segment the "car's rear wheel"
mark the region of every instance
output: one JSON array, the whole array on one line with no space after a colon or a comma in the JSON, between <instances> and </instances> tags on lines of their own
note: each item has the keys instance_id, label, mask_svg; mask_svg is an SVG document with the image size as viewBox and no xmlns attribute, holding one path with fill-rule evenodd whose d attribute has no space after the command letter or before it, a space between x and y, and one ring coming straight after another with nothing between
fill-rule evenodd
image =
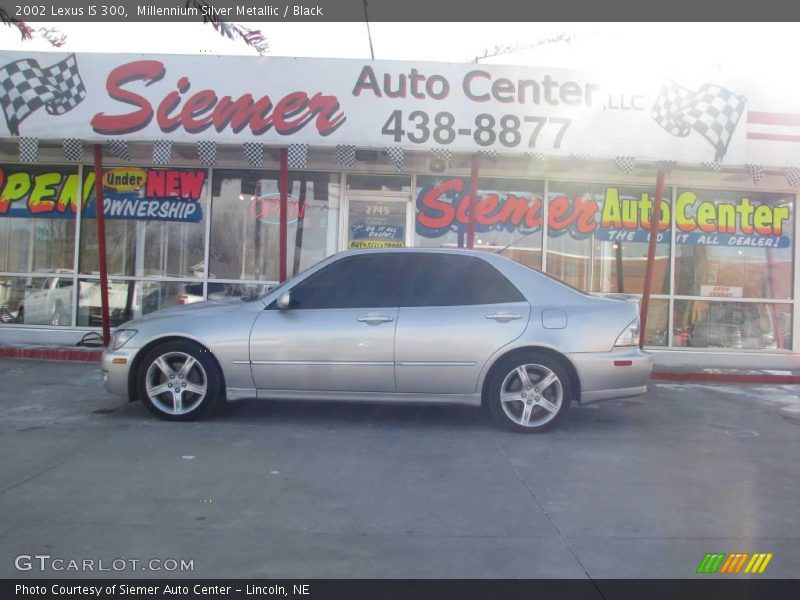
<instances>
[{"instance_id":1,"label":"car's rear wheel","mask_svg":"<svg viewBox=\"0 0 800 600\"><path fill-rule=\"evenodd\" d=\"M487 402L495 418L502 424L515 431L530 433L548 430L564 417L571 403L574 387L568 373L559 361L544 353L531 352L504 359L494 370L487 391Z\"/></svg>"},{"instance_id":2,"label":"car's rear wheel","mask_svg":"<svg viewBox=\"0 0 800 600\"><path fill-rule=\"evenodd\" d=\"M140 396L148 409L158 417L167 420L193 420L207 415L216 407L223 395L223 379L218 364L208 351L191 342L183 341L172 341L158 346L147 354L139 367L138 376L138 387Z\"/></svg>"}]
</instances>

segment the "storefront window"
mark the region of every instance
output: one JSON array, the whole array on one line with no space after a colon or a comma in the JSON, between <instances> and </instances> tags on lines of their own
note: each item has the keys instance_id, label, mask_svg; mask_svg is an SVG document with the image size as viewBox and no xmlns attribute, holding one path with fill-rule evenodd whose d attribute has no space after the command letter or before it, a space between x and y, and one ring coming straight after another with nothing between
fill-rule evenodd
<instances>
[{"instance_id":1,"label":"storefront window","mask_svg":"<svg viewBox=\"0 0 800 600\"><path fill-rule=\"evenodd\" d=\"M534 269L541 269L543 182L511 179L481 178L479 182L478 200L476 205L474 249L503 254ZM469 220L470 183L468 179L426 176L417 179L416 222L416 246L421 247L465 247Z\"/></svg>"},{"instance_id":2,"label":"storefront window","mask_svg":"<svg viewBox=\"0 0 800 600\"><path fill-rule=\"evenodd\" d=\"M55 326L72 326L72 315L74 280L71 273L59 274L48 277L0 277L0 324L50 325Z\"/></svg>"},{"instance_id":3,"label":"storefront window","mask_svg":"<svg viewBox=\"0 0 800 600\"><path fill-rule=\"evenodd\" d=\"M172 282L121 280L111 279L108 285L109 313L111 326L116 327L129 320L140 317L164 308L203 301L203 282ZM100 281L95 279L79 281L78 296L78 313L77 322L78 326L100 327L102 323Z\"/></svg>"},{"instance_id":4,"label":"storefront window","mask_svg":"<svg viewBox=\"0 0 800 600\"><path fill-rule=\"evenodd\" d=\"M0 165L0 271L11 272L38 272L73 271L76 215L80 202L78 167L48 167Z\"/></svg>"},{"instance_id":5,"label":"storefront window","mask_svg":"<svg viewBox=\"0 0 800 600\"><path fill-rule=\"evenodd\" d=\"M720 191L679 188L676 206L676 286L678 295L738 298L791 299L793 286L794 218L793 195Z\"/></svg>"},{"instance_id":6,"label":"storefront window","mask_svg":"<svg viewBox=\"0 0 800 600\"><path fill-rule=\"evenodd\" d=\"M656 190L636 187L568 182L550 182L548 194L548 220L547 273L585 291L624 293L643 293L653 201ZM666 193L662 200L662 209L651 290L655 294L669 293L670 205Z\"/></svg>"},{"instance_id":7,"label":"storefront window","mask_svg":"<svg viewBox=\"0 0 800 600\"><path fill-rule=\"evenodd\" d=\"M649 302L646 326L644 334L644 345L649 347L660 346L667 346L668 342L668 330L669 300L665 298L651 298Z\"/></svg>"},{"instance_id":8,"label":"storefront window","mask_svg":"<svg viewBox=\"0 0 800 600\"><path fill-rule=\"evenodd\" d=\"M673 333L675 346L684 347L750 349L792 349L792 308L790 304L782 304L709 300L675 300L675 307Z\"/></svg>"},{"instance_id":9,"label":"storefront window","mask_svg":"<svg viewBox=\"0 0 800 600\"><path fill-rule=\"evenodd\" d=\"M207 210L205 195L208 171L198 169L120 168L104 169L104 197L108 271L110 275L142 276L202 277L204 273L205 214ZM80 249L80 274L99 274L96 214L96 205L93 190L94 174L89 170L85 175L85 181L93 189L83 214Z\"/></svg>"},{"instance_id":10,"label":"storefront window","mask_svg":"<svg viewBox=\"0 0 800 600\"><path fill-rule=\"evenodd\" d=\"M235 170L214 170L209 278L277 281L279 277L279 202L278 173ZM287 265L290 276L304 270L337 250L338 214L340 188L338 174L292 172L289 176Z\"/></svg>"}]
</instances>

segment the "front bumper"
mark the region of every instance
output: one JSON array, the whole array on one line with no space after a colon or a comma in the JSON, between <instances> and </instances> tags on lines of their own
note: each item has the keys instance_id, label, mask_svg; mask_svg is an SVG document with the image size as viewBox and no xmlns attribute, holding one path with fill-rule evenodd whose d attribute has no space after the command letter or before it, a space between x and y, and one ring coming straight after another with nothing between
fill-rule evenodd
<instances>
[{"instance_id":1,"label":"front bumper","mask_svg":"<svg viewBox=\"0 0 800 600\"><path fill-rule=\"evenodd\" d=\"M129 396L128 384L129 380L130 369L138 349L123 348L116 350L106 349L102 355L102 370L105 388L110 392L116 395L127 397Z\"/></svg>"},{"instance_id":2,"label":"front bumper","mask_svg":"<svg viewBox=\"0 0 800 600\"><path fill-rule=\"evenodd\" d=\"M650 354L634 347L615 349L611 352L595 353L576 353L568 355L578 373L581 383L581 404L602 400L640 395L646 393L647 386L653 367L653 359Z\"/></svg>"}]
</instances>

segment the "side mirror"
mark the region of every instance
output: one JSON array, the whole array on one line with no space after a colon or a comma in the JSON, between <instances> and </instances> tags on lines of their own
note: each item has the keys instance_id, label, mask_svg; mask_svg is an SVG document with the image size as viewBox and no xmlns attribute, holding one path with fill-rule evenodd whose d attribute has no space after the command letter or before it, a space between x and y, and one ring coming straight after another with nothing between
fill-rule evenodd
<instances>
[{"instance_id":1,"label":"side mirror","mask_svg":"<svg viewBox=\"0 0 800 600\"><path fill-rule=\"evenodd\" d=\"M281 310L286 310L290 308L291 304L291 295L288 290L279 296L276 302L277 307Z\"/></svg>"}]
</instances>

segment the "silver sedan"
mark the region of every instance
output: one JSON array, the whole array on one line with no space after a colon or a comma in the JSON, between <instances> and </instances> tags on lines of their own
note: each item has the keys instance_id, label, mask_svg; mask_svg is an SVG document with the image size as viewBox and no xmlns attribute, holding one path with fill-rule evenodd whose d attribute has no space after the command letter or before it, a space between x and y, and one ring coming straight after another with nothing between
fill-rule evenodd
<instances>
[{"instance_id":1,"label":"silver sedan","mask_svg":"<svg viewBox=\"0 0 800 600\"><path fill-rule=\"evenodd\" d=\"M652 368L652 357L639 349L639 322L636 302L588 295L504 257L488 253L445 249L390 249L345 252L331 256L262 297L203 302L154 313L118 327L103 358L104 379L110 392L141 400L154 415L169 420L190 420L210 413L220 402L237 398L363 401L410 403L453 403L488 407L501 423L519 432L546 431L564 417L572 401L583 402L643 394Z\"/></svg>"}]
</instances>

